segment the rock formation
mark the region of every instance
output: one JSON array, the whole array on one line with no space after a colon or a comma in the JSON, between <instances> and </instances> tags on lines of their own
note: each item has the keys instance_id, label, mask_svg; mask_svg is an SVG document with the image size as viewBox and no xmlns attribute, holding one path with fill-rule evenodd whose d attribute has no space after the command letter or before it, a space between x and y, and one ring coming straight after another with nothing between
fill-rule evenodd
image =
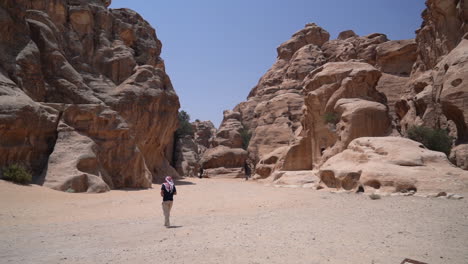
<instances>
[{"instance_id":1,"label":"rock formation","mask_svg":"<svg viewBox=\"0 0 468 264\"><path fill-rule=\"evenodd\" d=\"M347 190L356 190L360 186L367 188L382 189L388 192L398 192L417 191L425 193L443 191L457 192L468 188L468 174L457 168L449 162L445 154L429 150L419 143L402 137L379 137L369 138L364 137L353 140L348 146L346 150L328 160L320 169L319 173L321 180L328 188L341 188Z\"/></svg>"},{"instance_id":2,"label":"rock formation","mask_svg":"<svg viewBox=\"0 0 468 264\"><path fill-rule=\"evenodd\" d=\"M127 9L107 9L111 1L55 0L21 1L2 0L0 4L0 48L2 52L0 66L0 168L15 163L21 163L32 171L35 181L55 189L94 192L101 192L113 188L131 187L136 188L147 187L167 174L178 175L170 164L173 153L173 135L177 125L178 98L165 71L163 60L159 57L162 45L151 26L135 12Z\"/></svg>"},{"instance_id":3,"label":"rock formation","mask_svg":"<svg viewBox=\"0 0 468 264\"><path fill-rule=\"evenodd\" d=\"M194 132L193 136L191 135L187 135L181 138L176 139L175 156L175 168L180 175L194 177L199 175L201 164L200 160L202 156L209 147L212 146L216 131L211 121L196 121L191 124Z\"/></svg>"},{"instance_id":4,"label":"rock formation","mask_svg":"<svg viewBox=\"0 0 468 264\"><path fill-rule=\"evenodd\" d=\"M291 39L279 46L277 61L252 90L245 101L235 107L233 111L241 113L239 122L253 134L248 149L249 158L255 162L255 179L270 177L277 183L284 174L296 178L308 171L321 169L331 165L330 160L345 159L357 160L349 153L364 136L369 146L381 145L384 136L405 136L408 128L415 125L421 125L444 129L454 136L456 145L465 143L468 138L466 120L467 108L464 104L467 90L467 14L465 0L447 1L427 0L423 16L424 22L415 39L401 40L389 40L386 35L378 33L360 36L351 30L341 32L337 39L330 40L327 32L315 24L307 24L305 28L294 34ZM436 186L424 181L430 181L430 177L415 175L418 189L454 189L458 186L465 187L465 173L452 167L442 155L428 151L421 154L418 143L410 141L404 150L416 155L414 159L426 157L436 161L421 165L426 169L440 164L456 177L450 177L445 174L439 177L453 182ZM452 153L451 160L462 167L466 167L466 145L458 145ZM361 174L355 170L348 172L345 181L357 182L369 176L368 168L363 165ZM394 148L388 147L389 157L400 153ZM408 139L387 138L398 145ZM395 186L402 182L399 172L395 176ZM222 137L223 144L228 146L227 137ZM382 164L392 163L382 160Z\"/></svg>"},{"instance_id":5,"label":"rock formation","mask_svg":"<svg viewBox=\"0 0 468 264\"><path fill-rule=\"evenodd\" d=\"M200 160L200 165L204 168L204 177L228 177L235 178L244 176L243 169L248 157L247 156L247 152L243 148L245 139L242 137L241 133L243 133L244 127L240 120L240 113L233 111L224 111L224 117L219 129L218 129L214 138L211 143L211 147L204 152Z\"/></svg>"},{"instance_id":6,"label":"rock formation","mask_svg":"<svg viewBox=\"0 0 468 264\"><path fill-rule=\"evenodd\" d=\"M418 46L417 53L417 60L414 66L407 92L396 104L396 112L400 120L401 130L403 135L410 126L421 125L448 130L450 135L456 139L456 144L464 143L468 138L466 121L468 116L468 110L464 101L466 101L468 90L467 78L468 48L467 31L468 33L466 2L462 0L456 1L441 1L427 0L427 8L422 14L424 21L422 27L417 32L416 41Z\"/></svg>"}]
</instances>

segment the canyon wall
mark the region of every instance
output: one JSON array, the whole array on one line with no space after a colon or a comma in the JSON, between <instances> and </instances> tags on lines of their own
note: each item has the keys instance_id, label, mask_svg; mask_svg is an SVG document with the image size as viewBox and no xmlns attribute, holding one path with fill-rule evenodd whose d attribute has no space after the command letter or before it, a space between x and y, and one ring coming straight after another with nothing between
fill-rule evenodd
<instances>
[{"instance_id":1,"label":"canyon wall","mask_svg":"<svg viewBox=\"0 0 468 264\"><path fill-rule=\"evenodd\" d=\"M467 3L463 0L428 0L422 16L423 22L414 39L402 40L389 40L386 35L379 33L359 36L351 30L342 31L336 39L331 39L327 31L313 23L307 25L278 47L276 62L251 91L246 100L232 110L240 114L239 123L253 134L248 147L248 160L255 164L255 179L267 178L276 181L288 171L310 171L329 187L341 189L341 180L353 182L352 189L364 183L387 182L378 169L383 169L384 164L394 163L398 166L421 167L422 171L414 170L414 178L403 169L395 171L397 175L392 178L391 185L398 190L421 189L456 189L454 185L466 188L467 172L452 166L444 153L440 155L429 152L421 152L422 144L404 144L408 129L414 126L425 126L435 129L444 129L453 139L453 149L449 159L455 164L466 169L468 145L464 144L468 138L466 121L468 106L465 102L468 89L466 60L468 56L467 41ZM392 144L405 146L404 150L413 154L407 157L409 161L391 161L398 157L396 148ZM447 172L442 175L433 168L439 166L447 167ZM372 164L377 160L382 160L378 167L361 165ZM427 183L431 178L440 185ZM389 156L374 159L373 155ZM421 164L417 159L425 160Z\"/></svg>"},{"instance_id":2,"label":"canyon wall","mask_svg":"<svg viewBox=\"0 0 468 264\"><path fill-rule=\"evenodd\" d=\"M0 61L0 168L19 162L33 173L34 182L59 190L99 192L114 188L147 188L167 174L178 175L170 163L173 155L173 136L178 124L177 115L179 100L165 71L164 62L160 57L162 45L156 36L155 30L139 15L130 9L109 9L110 1L58 0L17 1L0 0L0 49L2 54Z\"/></svg>"}]
</instances>

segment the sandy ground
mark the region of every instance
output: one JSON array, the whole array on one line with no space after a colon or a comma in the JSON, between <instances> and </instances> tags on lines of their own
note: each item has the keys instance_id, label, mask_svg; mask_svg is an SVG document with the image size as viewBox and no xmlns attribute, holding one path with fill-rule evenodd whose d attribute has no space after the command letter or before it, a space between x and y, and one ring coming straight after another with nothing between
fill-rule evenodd
<instances>
[{"instance_id":1,"label":"sandy ground","mask_svg":"<svg viewBox=\"0 0 468 264\"><path fill-rule=\"evenodd\" d=\"M175 200L171 218L174 228L164 229L159 185L150 190L130 191L113 191L103 194L75 194L58 192L37 186L20 186L0 181L0 263L309 263L401 263L403 259L410 258L430 263L468 263L468 199L457 201L438 198L403 197L385 197L380 200L370 200L366 195L350 194L333 194L327 191L315 191L308 189L276 188L239 180L190 179L178 184L178 195Z\"/></svg>"}]
</instances>

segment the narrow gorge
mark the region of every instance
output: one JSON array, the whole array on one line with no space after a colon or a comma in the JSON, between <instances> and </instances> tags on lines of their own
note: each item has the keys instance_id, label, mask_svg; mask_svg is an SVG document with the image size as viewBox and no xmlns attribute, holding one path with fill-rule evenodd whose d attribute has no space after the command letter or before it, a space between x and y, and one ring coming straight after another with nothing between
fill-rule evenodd
<instances>
[{"instance_id":1,"label":"narrow gorge","mask_svg":"<svg viewBox=\"0 0 468 264\"><path fill-rule=\"evenodd\" d=\"M129 9L111 9L111 1L55 0L22 1L1 0L0 117L0 168L19 163L32 172L34 182L60 191L99 192L123 188L149 188L167 175L194 177L203 169L205 177L243 178L246 166L253 168L253 179L272 184L352 190L366 188L387 189L391 192L423 191L432 192L465 190L468 185L468 131L467 126L468 108L465 102L468 95L468 40L467 9L464 1L427 1L421 28L417 30L415 39L391 40L382 32L359 37L352 29L341 32L336 39L331 39L329 32L314 23L308 24L277 48L277 60L250 92L246 101L223 113L223 121L217 130L209 120L192 122L192 132L181 135L175 133L179 125L178 114L180 103L160 56L162 47L154 29L137 13ZM445 131L451 138L450 153L435 152L427 149L423 144L406 139L415 126Z\"/></svg>"}]
</instances>

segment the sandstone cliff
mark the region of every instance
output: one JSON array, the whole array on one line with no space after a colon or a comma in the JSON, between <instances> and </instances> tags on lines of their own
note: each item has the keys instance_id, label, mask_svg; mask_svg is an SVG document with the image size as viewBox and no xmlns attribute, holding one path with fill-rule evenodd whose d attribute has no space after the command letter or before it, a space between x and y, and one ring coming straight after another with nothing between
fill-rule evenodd
<instances>
[{"instance_id":1,"label":"sandstone cliff","mask_svg":"<svg viewBox=\"0 0 468 264\"><path fill-rule=\"evenodd\" d=\"M211 121L196 121L191 124L194 132L193 135L187 135L176 139L175 154L175 167L180 175L194 177L199 176L201 165L201 158L207 149L211 147L216 134L216 129Z\"/></svg>"},{"instance_id":2,"label":"sandstone cliff","mask_svg":"<svg viewBox=\"0 0 468 264\"><path fill-rule=\"evenodd\" d=\"M20 163L32 170L35 182L60 190L100 192L113 188L134 187L150 187L152 182L169 173L173 175L177 174L170 164L173 153L173 134L177 127L178 98L165 71L163 60L159 57L162 45L156 36L155 31L144 19L132 10L124 9L109 9L110 1L56 0L18 1L0 0L0 49L2 53L0 60L0 168L13 163Z\"/></svg>"},{"instance_id":3,"label":"sandstone cliff","mask_svg":"<svg viewBox=\"0 0 468 264\"><path fill-rule=\"evenodd\" d=\"M277 61L252 90L246 100L233 109L240 114L240 124L250 130L252 138L248 147L249 159L254 160L256 178L268 178L276 171L272 178L277 182L281 175L292 175L283 171L309 171L311 175L323 168L338 175L341 168L331 166L329 160L338 161L349 158L350 171L347 172L356 184L368 180L375 181L375 169L370 151L367 159L342 153L359 152L356 139L366 137L365 145L380 155L387 151L398 157L397 150L386 145L406 143L378 138L388 136L405 137L408 127L420 125L447 130L455 138L451 161L466 169L466 141L468 136L466 121L468 109L464 103L468 90L467 79L467 5L465 0L444 1L428 0L426 9L422 15L424 21L415 39L403 40L389 40L384 34L376 33L360 37L351 30L344 31L333 41L327 32L315 24L307 24L305 28L294 34L292 38L278 47ZM450 183L439 185L439 189L454 189L466 187L466 172L451 167L446 157L430 153L418 154L420 144L405 144L405 150L416 155L408 159L430 159L435 161L413 166L425 166L424 170L430 171L433 166L444 165L451 174L439 176ZM395 175L392 187L410 181L417 190L439 190L428 182L432 177L420 177L418 173L408 179L403 177L404 173L411 173L403 169ZM353 160L367 165L351 166ZM329 176L320 177L323 183ZM381 161L380 170L384 164L389 161Z\"/></svg>"}]
</instances>

